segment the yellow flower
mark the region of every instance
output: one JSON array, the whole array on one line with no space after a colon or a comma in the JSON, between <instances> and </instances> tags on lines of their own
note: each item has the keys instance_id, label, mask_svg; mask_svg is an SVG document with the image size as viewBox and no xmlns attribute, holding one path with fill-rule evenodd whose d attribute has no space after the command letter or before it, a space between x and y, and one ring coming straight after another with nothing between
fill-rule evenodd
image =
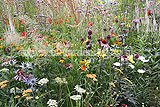
<instances>
[{"instance_id":1,"label":"yellow flower","mask_svg":"<svg viewBox=\"0 0 160 107\"><path fill-rule=\"evenodd\" d=\"M130 55L128 60L132 63L135 63L135 61L133 61L133 55Z\"/></svg>"},{"instance_id":2,"label":"yellow flower","mask_svg":"<svg viewBox=\"0 0 160 107\"><path fill-rule=\"evenodd\" d=\"M34 98L32 97L26 97L27 100Z\"/></svg>"},{"instance_id":3,"label":"yellow flower","mask_svg":"<svg viewBox=\"0 0 160 107\"><path fill-rule=\"evenodd\" d=\"M95 78L93 78L94 81L99 81Z\"/></svg>"},{"instance_id":4,"label":"yellow flower","mask_svg":"<svg viewBox=\"0 0 160 107\"><path fill-rule=\"evenodd\" d=\"M59 52L55 54L60 55L64 52Z\"/></svg>"},{"instance_id":5,"label":"yellow flower","mask_svg":"<svg viewBox=\"0 0 160 107\"><path fill-rule=\"evenodd\" d=\"M112 85L110 86L116 87L114 83L112 82L108 84Z\"/></svg>"},{"instance_id":6,"label":"yellow flower","mask_svg":"<svg viewBox=\"0 0 160 107\"><path fill-rule=\"evenodd\" d=\"M62 63L66 62L65 61L61 59L59 62Z\"/></svg>"},{"instance_id":7,"label":"yellow flower","mask_svg":"<svg viewBox=\"0 0 160 107\"><path fill-rule=\"evenodd\" d=\"M44 55L45 54L40 54L39 57L43 57Z\"/></svg>"},{"instance_id":8,"label":"yellow flower","mask_svg":"<svg viewBox=\"0 0 160 107\"><path fill-rule=\"evenodd\" d=\"M116 48L113 52L113 54L119 54L119 52Z\"/></svg>"},{"instance_id":9,"label":"yellow flower","mask_svg":"<svg viewBox=\"0 0 160 107\"><path fill-rule=\"evenodd\" d=\"M130 79L125 78L123 78L131 84L132 84L134 83L129 80Z\"/></svg>"},{"instance_id":10,"label":"yellow flower","mask_svg":"<svg viewBox=\"0 0 160 107\"><path fill-rule=\"evenodd\" d=\"M17 95L13 98L19 98L21 96Z\"/></svg>"},{"instance_id":11,"label":"yellow flower","mask_svg":"<svg viewBox=\"0 0 160 107\"><path fill-rule=\"evenodd\" d=\"M104 58L105 55L106 57L106 54L104 54L103 50L99 50L101 51L97 52L98 55Z\"/></svg>"},{"instance_id":12,"label":"yellow flower","mask_svg":"<svg viewBox=\"0 0 160 107\"><path fill-rule=\"evenodd\" d=\"M115 70L120 72L122 75L123 73L120 69L116 68L115 69Z\"/></svg>"},{"instance_id":13,"label":"yellow flower","mask_svg":"<svg viewBox=\"0 0 160 107\"><path fill-rule=\"evenodd\" d=\"M1 50L3 47L4 46L0 46Z\"/></svg>"}]
</instances>

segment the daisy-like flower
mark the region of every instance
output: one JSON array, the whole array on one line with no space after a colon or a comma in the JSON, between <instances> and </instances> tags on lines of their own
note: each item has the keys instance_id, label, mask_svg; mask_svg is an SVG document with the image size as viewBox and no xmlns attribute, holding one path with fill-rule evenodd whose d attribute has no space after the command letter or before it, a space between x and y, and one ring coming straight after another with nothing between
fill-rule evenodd
<instances>
[{"instance_id":1,"label":"daisy-like flower","mask_svg":"<svg viewBox=\"0 0 160 107\"><path fill-rule=\"evenodd\" d=\"M76 85L74 89L81 94L86 92L86 90L82 88L78 85Z\"/></svg>"},{"instance_id":2,"label":"daisy-like flower","mask_svg":"<svg viewBox=\"0 0 160 107\"><path fill-rule=\"evenodd\" d=\"M31 84L29 85L33 86L37 84L37 81L35 77L33 76L30 78L29 78L27 82L29 83L27 84Z\"/></svg>"},{"instance_id":3,"label":"daisy-like flower","mask_svg":"<svg viewBox=\"0 0 160 107\"><path fill-rule=\"evenodd\" d=\"M70 96L71 99L77 101L81 99L81 95L74 95Z\"/></svg>"},{"instance_id":4,"label":"daisy-like flower","mask_svg":"<svg viewBox=\"0 0 160 107\"><path fill-rule=\"evenodd\" d=\"M146 72L145 71L141 69L138 69L137 72L142 73Z\"/></svg>"},{"instance_id":5,"label":"daisy-like flower","mask_svg":"<svg viewBox=\"0 0 160 107\"><path fill-rule=\"evenodd\" d=\"M105 39L100 42L101 46L104 46L104 49L106 47L110 47L107 43L109 42L107 41Z\"/></svg>"},{"instance_id":6,"label":"daisy-like flower","mask_svg":"<svg viewBox=\"0 0 160 107\"><path fill-rule=\"evenodd\" d=\"M58 107L58 105L56 104L58 104L56 100L49 99L49 101L47 103L49 107Z\"/></svg>"},{"instance_id":7,"label":"daisy-like flower","mask_svg":"<svg viewBox=\"0 0 160 107\"><path fill-rule=\"evenodd\" d=\"M128 60L130 58L126 55L122 55L124 56L121 56L121 60L124 61L124 60Z\"/></svg>"}]
</instances>

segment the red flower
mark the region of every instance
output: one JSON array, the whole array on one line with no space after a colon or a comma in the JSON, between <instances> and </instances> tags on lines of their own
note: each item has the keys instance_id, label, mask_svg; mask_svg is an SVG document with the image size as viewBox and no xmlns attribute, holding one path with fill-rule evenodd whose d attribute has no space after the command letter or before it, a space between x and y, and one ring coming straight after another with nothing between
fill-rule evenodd
<instances>
[{"instance_id":1,"label":"red flower","mask_svg":"<svg viewBox=\"0 0 160 107\"><path fill-rule=\"evenodd\" d=\"M24 37L26 35L26 31L25 33L24 31L20 37Z\"/></svg>"},{"instance_id":2,"label":"red flower","mask_svg":"<svg viewBox=\"0 0 160 107\"><path fill-rule=\"evenodd\" d=\"M50 18L48 20L50 24L52 21L52 19Z\"/></svg>"},{"instance_id":3,"label":"red flower","mask_svg":"<svg viewBox=\"0 0 160 107\"><path fill-rule=\"evenodd\" d=\"M22 19L20 19L20 23L23 24L24 24L24 20Z\"/></svg>"},{"instance_id":4,"label":"red flower","mask_svg":"<svg viewBox=\"0 0 160 107\"><path fill-rule=\"evenodd\" d=\"M151 10L150 10L147 12L148 16L151 14Z\"/></svg>"}]
</instances>

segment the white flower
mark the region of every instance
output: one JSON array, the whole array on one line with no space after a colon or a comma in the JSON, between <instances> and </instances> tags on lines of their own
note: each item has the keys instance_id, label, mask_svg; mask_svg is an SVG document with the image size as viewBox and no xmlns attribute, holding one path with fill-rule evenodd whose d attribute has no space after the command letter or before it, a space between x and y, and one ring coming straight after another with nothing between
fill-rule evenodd
<instances>
[{"instance_id":1,"label":"white flower","mask_svg":"<svg viewBox=\"0 0 160 107\"><path fill-rule=\"evenodd\" d=\"M46 84L49 80L46 78L41 79L38 83L38 84L42 85Z\"/></svg>"},{"instance_id":2,"label":"white flower","mask_svg":"<svg viewBox=\"0 0 160 107\"><path fill-rule=\"evenodd\" d=\"M135 68L135 66L131 64L127 65L133 69Z\"/></svg>"},{"instance_id":3,"label":"white flower","mask_svg":"<svg viewBox=\"0 0 160 107\"><path fill-rule=\"evenodd\" d=\"M69 97L71 98L71 99L76 101L81 99L81 95L74 95Z\"/></svg>"},{"instance_id":4,"label":"white flower","mask_svg":"<svg viewBox=\"0 0 160 107\"><path fill-rule=\"evenodd\" d=\"M55 80L58 84L62 85L63 83L66 84L67 84L67 82L65 78L56 77Z\"/></svg>"},{"instance_id":5,"label":"white flower","mask_svg":"<svg viewBox=\"0 0 160 107\"><path fill-rule=\"evenodd\" d=\"M50 100L46 103L51 107L58 107L57 102L56 100L48 99Z\"/></svg>"},{"instance_id":6,"label":"white flower","mask_svg":"<svg viewBox=\"0 0 160 107\"><path fill-rule=\"evenodd\" d=\"M36 95L35 99L39 99L38 95L37 97Z\"/></svg>"},{"instance_id":7,"label":"white flower","mask_svg":"<svg viewBox=\"0 0 160 107\"><path fill-rule=\"evenodd\" d=\"M5 68L4 68L0 70L0 72L6 72L10 70L6 68Z\"/></svg>"},{"instance_id":8,"label":"white flower","mask_svg":"<svg viewBox=\"0 0 160 107\"><path fill-rule=\"evenodd\" d=\"M143 62L148 62L149 60L150 59L146 60L145 57L141 56L140 56L141 57L137 58Z\"/></svg>"},{"instance_id":9,"label":"white flower","mask_svg":"<svg viewBox=\"0 0 160 107\"><path fill-rule=\"evenodd\" d=\"M21 90L17 87L16 86L16 91L14 87L10 89L10 93L15 93L13 94L17 93L21 93Z\"/></svg>"},{"instance_id":10,"label":"white flower","mask_svg":"<svg viewBox=\"0 0 160 107\"><path fill-rule=\"evenodd\" d=\"M120 66L120 63L119 62L115 62L114 64L113 62L113 65L118 66Z\"/></svg>"},{"instance_id":11,"label":"white flower","mask_svg":"<svg viewBox=\"0 0 160 107\"><path fill-rule=\"evenodd\" d=\"M142 73L146 72L145 71L141 69L140 70L139 68L137 72Z\"/></svg>"},{"instance_id":12,"label":"white flower","mask_svg":"<svg viewBox=\"0 0 160 107\"><path fill-rule=\"evenodd\" d=\"M74 89L81 94L86 92L86 90L82 88L78 85L76 85Z\"/></svg>"}]
</instances>

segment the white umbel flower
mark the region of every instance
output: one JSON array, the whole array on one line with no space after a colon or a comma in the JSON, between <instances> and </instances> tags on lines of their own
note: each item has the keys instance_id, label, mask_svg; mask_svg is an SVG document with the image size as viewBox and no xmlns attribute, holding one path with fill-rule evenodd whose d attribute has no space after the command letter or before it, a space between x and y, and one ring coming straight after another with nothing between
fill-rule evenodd
<instances>
[{"instance_id":1,"label":"white umbel flower","mask_svg":"<svg viewBox=\"0 0 160 107\"><path fill-rule=\"evenodd\" d=\"M139 68L137 72L142 73L146 72L145 71L141 69L140 70Z\"/></svg>"},{"instance_id":2,"label":"white umbel flower","mask_svg":"<svg viewBox=\"0 0 160 107\"><path fill-rule=\"evenodd\" d=\"M81 99L81 95L74 95L70 96L71 99L77 101Z\"/></svg>"},{"instance_id":3,"label":"white umbel flower","mask_svg":"<svg viewBox=\"0 0 160 107\"><path fill-rule=\"evenodd\" d=\"M113 65L118 66L120 66L120 63L119 62L115 62L114 64L113 62Z\"/></svg>"},{"instance_id":4,"label":"white umbel flower","mask_svg":"<svg viewBox=\"0 0 160 107\"><path fill-rule=\"evenodd\" d=\"M137 58L143 62L148 62L149 60L150 59L146 60L145 57L141 56L140 56L141 57Z\"/></svg>"},{"instance_id":5,"label":"white umbel flower","mask_svg":"<svg viewBox=\"0 0 160 107\"><path fill-rule=\"evenodd\" d=\"M74 89L81 94L86 92L86 90L82 88L78 85L76 85Z\"/></svg>"},{"instance_id":6,"label":"white umbel flower","mask_svg":"<svg viewBox=\"0 0 160 107\"><path fill-rule=\"evenodd\" d=\"M6 72L10 70L6 68L5 68L4 68L0 70L0 72Z\"/></svg>"},{"instance_id":7,"label":"white umbel flower","mask_svg":"<svg viewBox=\"0 0 160 107\"><path fill-rule=\"evenodd\" d=\"M50 106L48 107L58 107L57 102L56 100L49 99L50 100L46 103Z\"/></svg>"},{"instance_id":8,"label":"white umbel flower","mask_svg":"<svg viewBox=\"0 0 160 107\"><path fill-rule=\"evenodd\" d=\"M49 80L46 78L41 79L38 83L38 84L42 85L46 84Z\"/></svg>"}]
</instances>

